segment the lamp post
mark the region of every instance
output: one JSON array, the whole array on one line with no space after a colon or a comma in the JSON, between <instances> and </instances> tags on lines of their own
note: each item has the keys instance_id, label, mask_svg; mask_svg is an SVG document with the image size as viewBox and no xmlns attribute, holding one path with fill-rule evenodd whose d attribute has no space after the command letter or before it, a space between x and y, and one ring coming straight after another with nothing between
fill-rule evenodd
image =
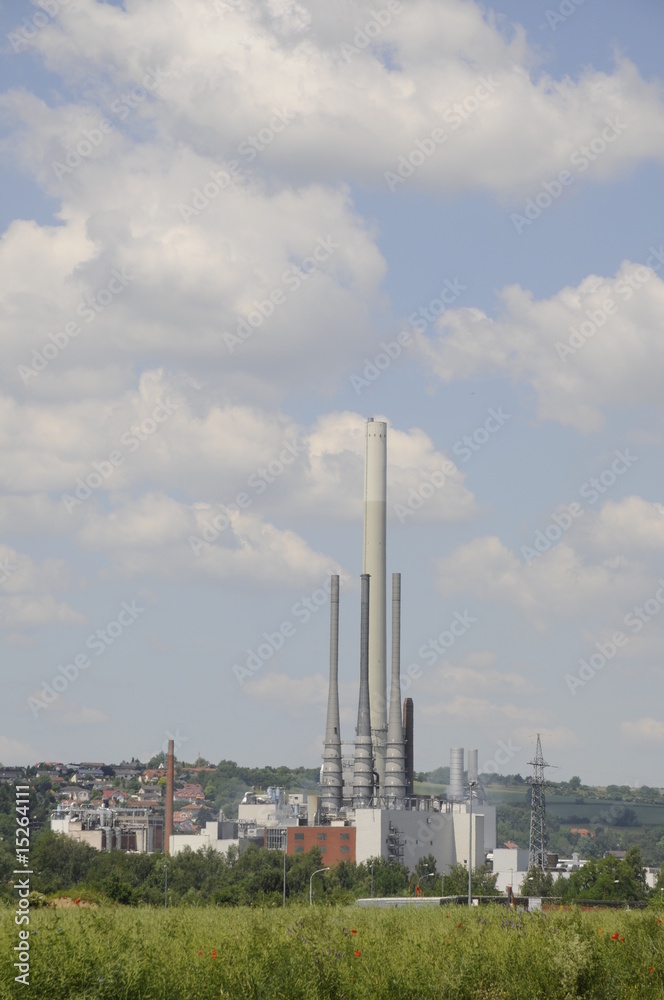
<instances>
[{"instance_id":1,"label":"lamp post","mask_svg":"<svg viewBox=\"0 0 664 1000\"><path fill-rule=\"evenodd\" d=\"M468 907L472 906L472 821L473 788L477 785L476 779L469 782L469 852L468 867Z\"/></svg>"},{"instance_id":2,"label":"lamp post","mask_svg":"<svg viewBox=\"0 0 664 1000\"><path fill-rule=\"evenodd\" d=\"M313 903L312 894L312 887L313 877L317 874L329 870L329 867L324 867L313 872L310 878L310 891L309 895L310 907Z\"/></svg>"},{"instance_id":3,"label":"lamp post","mask_svg":"<svg viewBox=\"0 0 664 1000\"><path fill-rule=\"evenodd\" d=\"M287 906L286 905L286 864L287 848L285 845L284 849L283 870L283 907Z\"/></svg>"},{"instance_id":4,"label":"lamp post","mask_svg":"<svg viewBox=\"0 0 664 1000\"><path fill-rule=\"evenodd\" d=\"M370 892L371 898L373 898L374 892L374 862L372 861L370 866L371 876L371 885Z\"/></svg>"}]
</instances>

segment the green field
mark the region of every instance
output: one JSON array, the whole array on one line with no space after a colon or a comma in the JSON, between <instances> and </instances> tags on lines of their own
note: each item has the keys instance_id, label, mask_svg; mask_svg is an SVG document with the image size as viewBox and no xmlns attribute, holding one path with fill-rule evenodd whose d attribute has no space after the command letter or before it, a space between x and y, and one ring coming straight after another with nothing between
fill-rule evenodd
<instances>
[{"instance_id":1,"label":"green field","mask_svg":"<svg viewBox=\"0 0 664 1000\"><path fill-rule=\"evenodd\" d=\"M611 1000L615 998L664 997L664 926L655 910L512 912L501 907L368 910L355 907L291 907L283 909L177 909L108 907L96 909L35 909L30 919L30 984L24 996L62 1000L96 998L111 1000L204 1000L222 997L233 998L361 1000L365 998L517 1000L583 997ZM0 913L0 998L16 997L23 988L14 979L12 948L18 943L18 930L9 911Z\"/></svg>"}]
</instances>

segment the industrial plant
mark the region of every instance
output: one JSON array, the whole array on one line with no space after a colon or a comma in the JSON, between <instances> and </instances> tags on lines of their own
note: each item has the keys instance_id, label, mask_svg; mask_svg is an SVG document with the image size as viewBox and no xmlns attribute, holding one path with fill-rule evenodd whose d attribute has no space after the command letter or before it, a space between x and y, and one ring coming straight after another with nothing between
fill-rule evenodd
<instances>
[{"instance_id":1,"label":"industrial plant","mask_svg":"<svg viewBox=\"0 0 664 1000\"><path fill-rule=\"evenodd\" d=\"M329 684L319 794L289 794L282 788L268 788L265 793L248 790L239 806L237 822L221 815L198 832L174 829L174 742L169 741L163 843L166 854L176 854L185 848L211 847L222 852L234 845L241 850L252 843L296 854L318 847L327 866L345 860L361 863L376 857L398 861L412 871L423 856L433 856L441 873L460 863L472 869L481 865L496 846L496 809L487 802L478 776L478 750L469 750L466 775L463 748L450 750L450 780L447 797L414 794L415 706L412 698L401 699L400 653L401 639L401 573L391 573L390 680L388 687L386 536L387 492L387 423L370 418L365 424L364 520L362 570L360 578L360 617L357 725L353 740L342 740L339 703L339 575L330 577ZM106 850L118 849L148 851L162 848L161 824L108 803L99 808L79 804L51 818L53 828Z\"/></svg>"},{"instance_id":2,"label":"industrial plant","mask_svg":"<svg viewBox=\"0 0 664 1000\"><path fill-rule=\"evenodd\" d=\"M265 796L248 793L239 807L236 830L229 829L232 824L208 823L201 836L174 834L167 804L166 844L173 853L202 843L224 850L233 843L255 841L296 854L318 846L327 865L344 859L361 863L374 856L397 860L412 869L423 856L432 854L441 873L460 862L473 868L484 863L486 852L495 849L495 808L486 802L477 775L477 750L468 751L468 780L464 780L464 749L451 750L450 784L447 799L413 794L415 707L412 698L401 699L400 658L401 630L401 575L396 571L391 578L391 667L388 703L387 662L386 516L387 512L387 423L369 418L365 428L364 525L360 600L359 673L357 723L351 754L344 754L340 722L338 680L339 658L339 576L331 577L330 603L329 687L319 795L288 796L279 789L269 789ZM169 757L169 780L172 784L172 753Z\"/></svg>"}]
</instances>

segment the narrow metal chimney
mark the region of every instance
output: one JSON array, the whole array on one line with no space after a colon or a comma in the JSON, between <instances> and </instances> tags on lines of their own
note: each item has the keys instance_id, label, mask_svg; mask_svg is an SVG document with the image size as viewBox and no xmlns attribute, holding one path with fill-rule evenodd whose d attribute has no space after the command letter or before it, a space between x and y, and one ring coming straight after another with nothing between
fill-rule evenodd
<instances>
[{"instance_id":1,"label":"narrow metal chimney","mask_svg":"<svg viewBox=\"0 0 664 1000\"><path fill-rule=\"evenodd\" d=\"M339 575L331 575L330 609L330 646L329 685L326 729L321 780L321 813L325 816L336 816L342 805L343 786L342 771L338 682L339 597Z\"/></svg>"},{"instance_id":2,"label":"narrow metal chimney","mask_svg":"<svg viewBox=\"0 0 664 1000\"><path fill-rule=\"evenodd\" d=\"M173 833L173 813L174 791L174 739L169 739L168 744L167 775L165 818L165 834L164 855L170 855L170 844Z\"/></svg>"},{"instance_id":3,"label":"narrow metal chimney","mask_svg":"<svg viewBox=\"0 0 664 1000\"><path fill-rule=\"evenodd\" d=\"M414 794L414 707L412 698L405 698L403 704L403 725L405 749L405 765L406 795L411 796Z\"/></svg>"},{"instance_id":4,"label":"narrow metal chimney","mask_svg":"<svg viewBox=\"0 0 664 1000\"><path fill-rule=\"evenodd\" d=\"M360 644L360 682L358 708L358 717L356 733L353 784L353 806L359 808L371 806L373 795L373 763L369 690L369 575L361 574L361 621Z\"/></svg>"},{"instance_id":5,"label":"narrow metal chimney","mask_svg":"<svg viewBox=\"0 0 664 1000\"><path fill-rule=\"evenodd\" d=\"M406 789L404 737L401 710L400 664L401 614L401 574L392 573L392 638L391 655L392 661L390 707L386 752L384 794L390 807L403 805Z\"/></svg>"}]
</instances>

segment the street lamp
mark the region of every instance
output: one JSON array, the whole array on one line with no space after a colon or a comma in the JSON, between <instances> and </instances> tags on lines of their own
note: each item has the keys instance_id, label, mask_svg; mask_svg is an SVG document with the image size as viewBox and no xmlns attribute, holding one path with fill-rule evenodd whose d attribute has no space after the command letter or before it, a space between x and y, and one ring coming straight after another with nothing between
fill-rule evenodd
<instances>
[{"instance_id":1,"label":"street lamp","mask_svg":"<svg viewBox=\"0 0 664 1000\"><path fill-rule=\"evenodd\" d=\"M283 907L287 906L286 905L286 864L287 848L285 845L284 849L283 870Z\"/></svg>"},{"instance_id":2,"label":"street lamp","mask_svg":"<svg viewBox=\"0 0 664 1000\"><path fill-rule=\"evenodd\" d=\"M310 906L313 902L312 895L312 882L315 875L325 871L329 870L329 866L317 870L313 872L310 878L310 891L309 896Z\"/></svg>"},{"instance_id":3,"label":"street lamp","mask_svg":"<svg viewBox=\"0 0 664 1000\"><path fill-rule=\"evenodd\" d=\"M471 881L472 875L472 815L473 789L477 784L476 779L469 782L469 849L468 872L468 907L472 906L472 885Z\"/></svg>"}]
</instances>

